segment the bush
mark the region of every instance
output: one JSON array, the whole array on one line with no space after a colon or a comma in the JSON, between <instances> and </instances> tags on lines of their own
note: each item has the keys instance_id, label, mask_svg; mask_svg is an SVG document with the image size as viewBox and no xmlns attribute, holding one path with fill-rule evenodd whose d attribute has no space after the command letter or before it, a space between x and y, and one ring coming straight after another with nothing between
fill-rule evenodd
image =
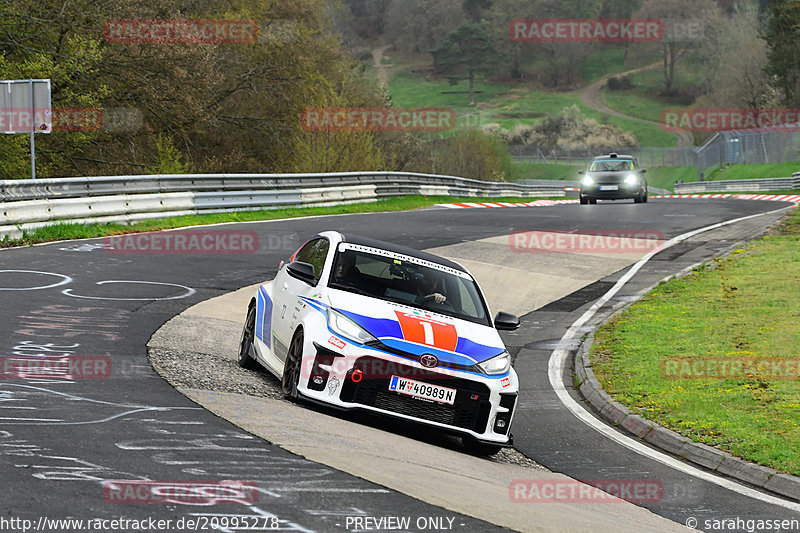
<instances>
[{"instance_id":1,"label":"bush","mask_svg":"<svg viewBox=\"0 0 800 533\"><path fill-rule=\"evenodd\" d=\"M573 106L563 109L559 115L548 117L537 124L531 125L518 124L510 131L498 127L486 128L486 132L492 132L496 139L504 141L511 145L529 145L552 146L568 149L594 149L612 146L621 148L638 146L634 135L612 124L605 124L583 116L577 106Z\"/></svg>"},{"instance_id":2,"label":"bush","mask_svg":"<svg viewBox=\"0 0 800 533\"><path fill-rule=\"evenodd\" d=\"M607 85L608 89L612 91L618 91L629 90L634 88L634 86L628 77L625 76L620 78L614 77L609 78Z\"/></svg>"},{"instance_id":3,"label":"bush","mask_svg":"<svg viewBox=\"0 0 800 533\"><path fill-rule=\"evenodd\" d=\"M506 143L497 137L478 130L469 130L447 138L433 139L420 145L409 163L403 170L427 173L451 175L487 181L502 181L511 176L511 159Z\"/></svg>"}]
</instances>

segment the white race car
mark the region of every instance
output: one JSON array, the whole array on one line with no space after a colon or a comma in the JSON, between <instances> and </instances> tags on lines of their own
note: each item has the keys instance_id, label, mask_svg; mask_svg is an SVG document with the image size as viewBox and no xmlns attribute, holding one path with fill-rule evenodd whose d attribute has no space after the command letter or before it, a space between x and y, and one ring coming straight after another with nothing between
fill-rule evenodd
<instances>
[{"instance_id":1,"label":"white race car","mask_svg":"<svg viewBox=\"0 0 800 533\"><path fill-rule=\"evenodd\" d=\"M261 365L282 380L283 395L348 410L360 409L426 424L461 436L467 450L489 455L512 443L510 429L518 392L518 379L497 330L514 330L520 325L517 316L500 312L493 320L477 282L460 264L431 254L362 237L330 231L318 235L303 245L279 270L274 280L260 286L250 303L240 345L239 365L254 369Z\"/></svg>"}]
</instances>

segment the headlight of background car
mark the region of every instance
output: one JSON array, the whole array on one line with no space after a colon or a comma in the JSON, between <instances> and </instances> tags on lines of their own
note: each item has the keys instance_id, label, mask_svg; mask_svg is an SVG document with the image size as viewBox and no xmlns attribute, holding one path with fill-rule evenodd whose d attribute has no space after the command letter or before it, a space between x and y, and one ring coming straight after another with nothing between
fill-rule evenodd
<instances>
[{"instance_id":1,"label":"headlight of background car","mask_svg":"<svg viewBox=\"0 0 800 533\"><path fill-rule=\"evenodd\" d=\"M364 344L368 342L377 340L376 338L352 320L340 312L328 307L327 314L329 327L333 332L354 342Z\"/></svg>"},{"instance_id":2,"label":"headlight of background car","mask_svg":"<svg viewBox=\"0 0 800 533\"><path fill-rule=\"evenodd\" d=\"M638 175L634 174L630 174L628 175L627 175L624 181L626 184L633 185L638 183L639 179Z\"/></svg>"},{"instance_id":3,"label":"headlight of background car","mask_svg":"<svg viewBox=\"0 0 800 533\"><path fill-rule=\"evenodd\" d=\"M492 375L504 374L510 369L511 363L509 352L505 351L503 353L477 365L487 374Z\"/></svg>"},{"instance_id":4,"label":"headlight of background car","mask_svg":"<svg viewBox=\"0 0 800 533\"><path fill-rule=\"evenodd\" d=\"M592 177L588 175L583 176L582 184L585 186L590 186L594 184L594 181Z\"/></svg>"}]
</instances>

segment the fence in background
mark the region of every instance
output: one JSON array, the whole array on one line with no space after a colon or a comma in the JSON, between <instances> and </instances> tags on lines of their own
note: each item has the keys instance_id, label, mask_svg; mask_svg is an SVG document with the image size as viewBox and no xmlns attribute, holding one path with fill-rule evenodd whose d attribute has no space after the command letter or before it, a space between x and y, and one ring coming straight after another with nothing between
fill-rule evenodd
<instances>
[{"instance_id":1,"label":"fence in background","mask_svg":"<svg viewBox=\"0 0 800 533\"><path fill-rule=\"evenodd\" d=\"M800 162L800 132L774 129L772 130L749 130L716 132L700 147L645 147L627 148L609 147L586 149L569 149L529 145L518 145L509 147L512 157L519 161L529 161L538 163L587 165L597 155L613 152L635 156L642 167L677 166L697 168L698 179L704 176L711 168L728 164L762 164L792 162Z\"/></svg>"},{"instance_id":2,"label":"fence in background","mask_svg":"<svg viewBox=\"0 0 800 533\"><path fill-rule=\"evenodd\" d=\"M674 192L678 194L702 193L717 192L747 192L791 190L796 190L800 189L800 174L799 176L788 178L775 178L728 180L695 182L674 184Z\"/></svg>"}]
</instances>

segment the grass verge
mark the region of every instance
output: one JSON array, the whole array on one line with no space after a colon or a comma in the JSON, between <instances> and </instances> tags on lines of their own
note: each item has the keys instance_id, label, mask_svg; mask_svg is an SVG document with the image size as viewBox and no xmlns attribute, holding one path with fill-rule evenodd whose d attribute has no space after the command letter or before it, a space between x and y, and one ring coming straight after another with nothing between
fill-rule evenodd
<instances>
[{"instance_id":1,"label":"grass verge","mask_svg":"<svg viewBox=\"0 0 800 533\"><path fill-rule=\"evenodd\" d=\"M644 298L598 330L591 352L592 368L606 391L632 411L697 441L722 449L742 458L800 476L800 380L798 376L800 345L800 305L800 215L796 211L786 219L779 229L724 258L694 270L687 276L661 284ZM768 368L746 365L754 359L772 361ZM716 377L708 377L717 362ZM742 372L734 370L739 362L744 365ZM721 365L727 362L731 371L725 371Z\"/></svg>"},{"instance_id":2,"label":"grass verge","mask_svg":"<svg viewBox=\"0 0 800 533\"><path fill-rule=\"evenodd\" d=\"M439 203L473 202L478 201L507 202L529 202L540 198L528 197L486 198L410 195L384 199L375 202L352 204L330 207L289 208L268 210L196 215L147 220L128 225L120 223L99 223L87 224L64 222L43 227L24 233L22 237L17 239L10 239L6 236L0 243L0 248L5 248L54 241L100 237L130 233L162 230L189 226L236 222L261 221L311 216L386 211L401 211L429 207Z\"/></svg>"},{"instance_id":3,"label":"grass verge","mask_svg":"<svg viewBox=\"0 0 800 533\"><path fill-rule=\"evenodd\" d=\"M785 163L762 164L748 164L726 165L722 167L718 167L706 177L706 181L767 178L778 177L791 177L792 173L800 171L800 162L783 162Z\"/></svg>"}]
</instances>

